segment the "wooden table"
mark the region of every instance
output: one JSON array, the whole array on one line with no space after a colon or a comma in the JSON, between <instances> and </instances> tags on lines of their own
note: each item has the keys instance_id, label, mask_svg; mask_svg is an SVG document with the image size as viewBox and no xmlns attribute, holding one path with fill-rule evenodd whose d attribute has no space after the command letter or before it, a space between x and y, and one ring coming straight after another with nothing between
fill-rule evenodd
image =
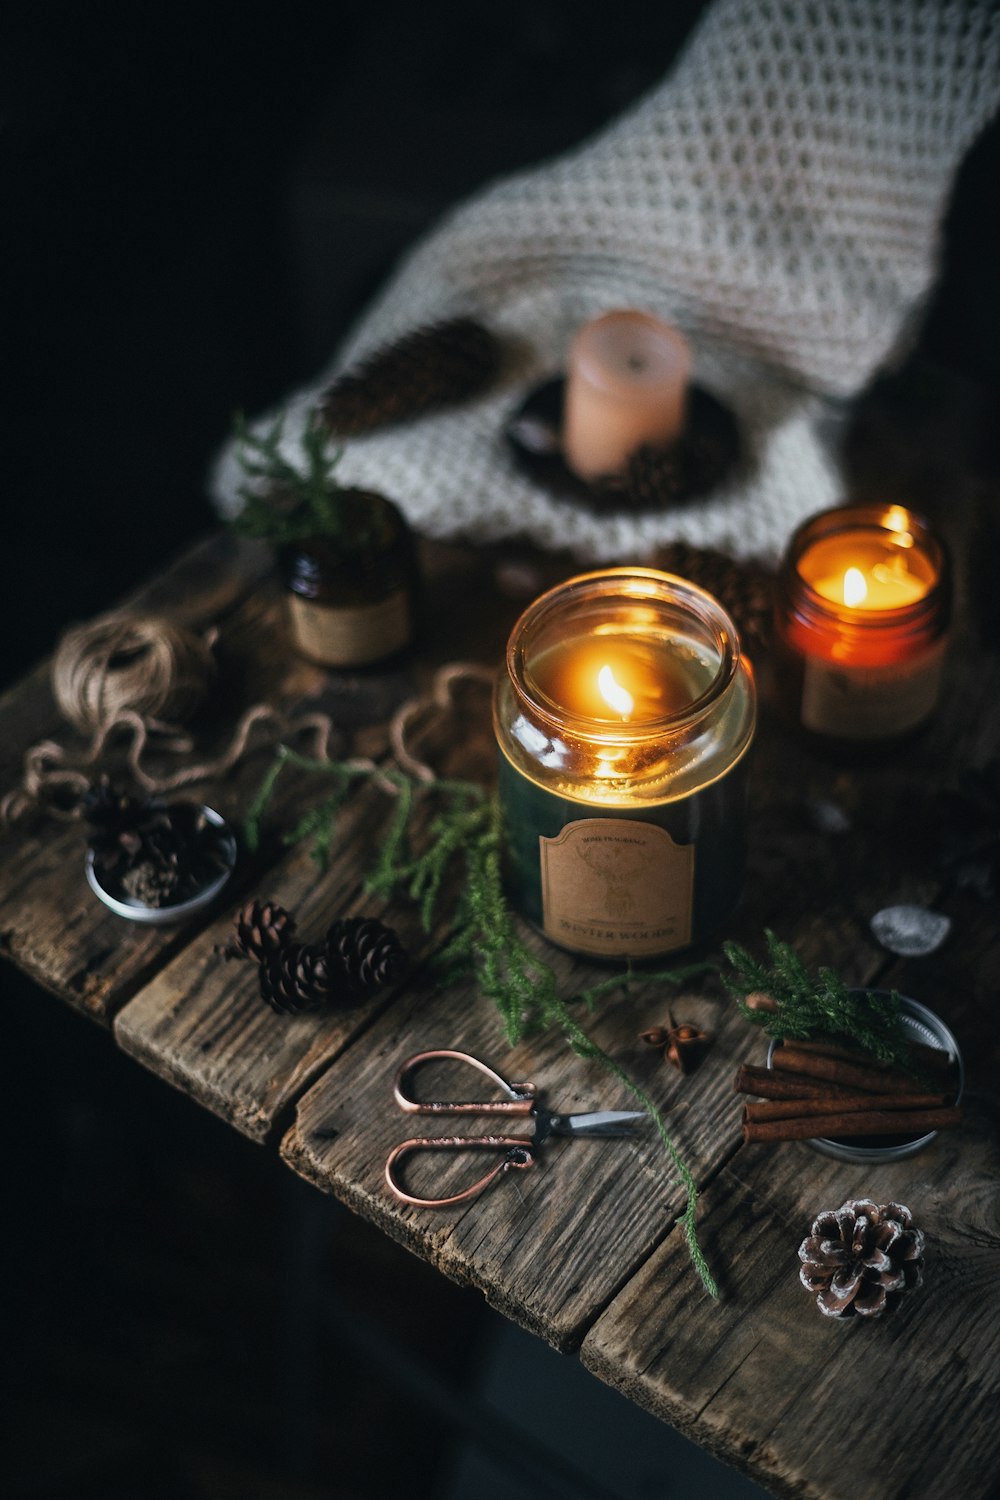
<instances>
[{"instance_id":1,"label":"wooden table","mask_svg":"<svg viewBox=\"0 0 1000 1500\"><path fill-rule=\"evenodd\" d=\"M737 1061L763 1059L764 1043L712 978L680 995L643 989L605 1003L587 1025L662 1107L702 1190L699 1233L723 1294L716 1303L703 1292L675 1223L684 1197L654 1139L597 1144L551 1142L540 1167L457 1209L434 1213L399 1206L385 1191L382 1173L387 1150L407 1132L389 1097L396 1065L416 1049L462 1047L490 1059L507 1077L532 1079L559 1109L628 1108L629 1095L605 1073L571 1054L561 1034L543 1034L509 1053L496 1014L471 984L442 989L428 964L445 931L425 935L407 906L384 912L363 893L363 878L390 808L377 786L360 786L343 811L332 863L320 876L305 847L285 848L279 833L326 789L302 774L282 778L262 850L241 859L235 881L213 910L179 928L138 927L107 912L84 883L82 829L75 823L20 824L5 834L0 874L0 951L48 989L107 1029L114 1044L453 1278L480 1288L490 1303L779 1495L880 1500L985 1496L997 1478L1000 1275L997 996L1000 985L1000 924L995 906L954 882L941 860L942 790L996 754L1000 729L1000 659L963 608L942 710L924 737L888 763L853 770L810 753L775 720L762 667L764 689L751 798L750 868L744 903L724 933L761 951L765 926L793 944L807 962L832 964L852 983L893 986L934 1008L958 1035L968 1067L965 1125L906 1162L869 1169L824 1159L805 1143L744 1147L732 1081ZM328 677L284 649L281 599L264 551L224 536L210 538L128 601L198 626L218 625L219 688L195 729L201 754L221 744L245 703L330 709L352 753L386 756L388 713L455 656L494 664L524 597L565 570L560 560L534 566L520 593L494 555L428 547L428 619L418 663L390 673ZM414 957L409 978L357 1010L325 1017L278 1018L261 1004L251 966L220 959L236 906L251 893L273 897L296 913L302 933L317 937L334 916L371 911L396 925ZM821 1318L798 1282L796 1250L815 1212L861 1194L908 1203L928 1236L926 1283L885 1320L843 1325ZM48 736L76 744L54 705L44 664L0 701L2 787L15 784L24 747ZM951 940L930 958L896 960L873 940L868 921L882 906L907 901L930 905L954 919ZM428 729L428 753L452 772L479 776L491 758L487 693L470 689L455 716ZM637 1039L670 1008L710 1032L711 1045L697 1072L682 1078ZM271 757L262 749L222 781L199 788L206 800L239 823ZM569 996L597 972L541 945ZM839 809L841 832L828 832L830 805Z\"/></svg>"}]
</instances>

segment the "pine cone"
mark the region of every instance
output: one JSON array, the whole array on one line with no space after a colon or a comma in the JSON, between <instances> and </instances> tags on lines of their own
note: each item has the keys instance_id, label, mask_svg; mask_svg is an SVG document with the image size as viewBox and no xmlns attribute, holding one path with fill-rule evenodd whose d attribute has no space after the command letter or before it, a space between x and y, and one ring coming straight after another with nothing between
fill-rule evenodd
<instances>
[{"instance_id":1,"label":"pine cone","mask_svg":"<svg viewBox=\"0 0 1000 1500\"><path fill-rule=\"evenodd\" d=\"M334 437L351 437L467 399L488 386L500 368L500 346L495 336L471 317L459 317L417 329L394 343L377 349L354 368L337 378L320 399L320 415Z\"/></svg>"},{"instance_id":2,"label":"pine cone","mask_svg":"<svg viewBox=\"0 0 1000 1500\"><path fill-rule=\"evenodd\" d=\"M635 508L651 508L671 503L688 497L692 489L690 480L687 448L680 442L668 448L658 448L644 444L629 457L624 482L625 497Z\"/></svg>"},{"instance_id":3,"label":"pine cone","mask_svg":"<svg viewBox=\"0 0 1000 1500\"><path fill-rule=\"evenodd\" d=\"M920 1286L924 1235L912 1226L912 1215L907 1207L894 1203L879 1206L869 1199L848 1200L839 1210L821 1212L812 1224L811 1233L799 1246L800 1280L807 1290L816 1294L817 1307L828 1317L843 1318L857 1314L866 1317L878 1316L890 1305L889 1297Z\"/></svg>"},{"instance_id":4,"label":"pine cone","mask_svg":"<svg viewBox=\"0 0 1000 1500\"><path fill-rule=\"evenodd\" d=\"M767 646L769 640L773 605L773 574L760 563L749 561L740 562L719 551L690 546L682 541L661 547L651 559L651 565L690 580L715 596L731 616L738 629L743 645Z\"/></svg>"},{"instance_id":5,"label":"pine cone","mask_svg":"<svg viewBox=\"0 0 1000 1500\"><path fill-rule=\"evenodd\" d=\"M203 808L193 803L164 804L155 799L134 798L115 791L105 777L100 783L83 797L83 812L90 825L89 843L95 869L104 885L114 893L121 892L154 907L173 904L193 897L226 865L218 827L207 819Z\"/></svg>"},{"instance_id":6,"label":"pine cone","mask_svg":"<svg viewBox=\"0 0 1000 1500\"><path fill-rule=\"evenodd\" d=\"M235 936L233 942L223 950L226 957L247 957L260 964L279 951L292 939L296 926L295 919L278 903L269 900L262 903L254 899L243 907L234 918Z\"/></svg>"},{"instance_id":7,"label":"pine cone","mask_svg":"<svg viewBox=\"0 0 1000 1500\"><path fill-rule=\"evenodd\" d=\"M132 899L157 908L182 901L182 876L175 864L164 864L147 859L139 862L127 870L120 882L122 890Z\"/></svg>"},{"instance_id":8,"label":"pine cone","mask_svg":"<svg viewBox=\"0 0 1000 1500\"><path fill-rule=\"evenodd\" d=\"M382 985L389 983L401 973L408 959L396 933L375 918L349 918L334 922L327 931L326 942L331 959L340 962L349 992L358 1000L364 999Z\"/></svg>"},{"instance_id":9,"label":"pine cone","mask_svg":"<svg viewBox=\"0 0 1000 1500\"><path fill-rule=\"evenodd\" d=\"M350 996L342 975L331 961L325 944L302 944L295 942L285 942L258 964L258 976L261 996L277 1014L295 1014L320 1010L335 1004L349 1002Z\"/></svg>"},{"instance_id":10,"label":"pine cone","mask_svg":"<svg viewBox=\"0 0 1000 1500\"><path fill-rule=\"evenodd\" d=\"M125 830L133 832L149 812L149 799L133 797L115 790L107 776L103 776L84 793L81 804L83 815L90 827L89 844L96 854L116 847L118 835Z\"/></svg>"}]
</instances>

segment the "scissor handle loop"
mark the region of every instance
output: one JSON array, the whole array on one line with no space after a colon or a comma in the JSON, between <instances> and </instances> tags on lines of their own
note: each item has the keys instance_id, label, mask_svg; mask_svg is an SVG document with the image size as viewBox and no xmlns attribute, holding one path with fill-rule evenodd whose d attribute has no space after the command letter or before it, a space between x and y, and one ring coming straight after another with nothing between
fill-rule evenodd
<instances>
[{"instance_id":1,"label":"scissor handle loop","mask_svg":"<svg viewBox=\"0 0 1000 1500\"><path fill-rule=\"evenodd\" d=\"M534 1111L537 1091L534 1085L529 1083L510 1084L487 1065L468 1053L449 1049L437 1049L417 1053L403 1063L396 1074L393 1091L395 1102L402 1111L413 1114L464 1114L528 1116ZM405 1091L410 1075L421 1063L436 1059L453 1060L468 1064L487 1078L507 1095L506 1099L482 1102L418 1101Z\"/></svg>"},{"instance_id":2,"label":"scissor handle loop","mask_svg":"<svg viewBox=\"0 0 1000 1500\"><path fill-rule=\"evenodd\" d=\"M385 1164L385 1179L388 1187L399 1201L416 1207L441 1208L472 1199L479 1195L499 1176L504 1175L511 1169L522 1169L534 1165L535 1158L530 1141L516 1138L488 1136L475 1138L459 1137L421 1138L407 1140L397 1145L390 1153ZM463 1150L503 1150L505 1154L500 1162L486 1174L466 1189L449 1197L429 1198L415 1196L409 1193L396 1178L394 1170L407 1156L418 1152L436 1150L458 1151Z\"/></svg>"}]
</instances>

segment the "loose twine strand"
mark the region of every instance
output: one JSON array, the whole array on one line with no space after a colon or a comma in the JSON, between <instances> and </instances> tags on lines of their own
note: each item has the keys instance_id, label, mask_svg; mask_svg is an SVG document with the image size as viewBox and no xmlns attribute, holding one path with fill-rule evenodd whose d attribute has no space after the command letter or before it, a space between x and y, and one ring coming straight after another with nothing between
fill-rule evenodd
<instances>
[{"instance_id":1,"label":"loose twine strand","mask_svg":"<svg viewBox=\"0 0 1000 1500\"><path fill-rule=\"evenodd\" d=\"M116 611L65 632L58 646L52 668L52 689L60 710L77 729L92 735L87 751L73 755L53 739L42 740L25 753L21 784L0 799L0 819L11 824L38 807L64 821L80 817L82 799L92 783L87 771L100 761L110 740L124 731L131 736L124 762L138 786L149 793L162 794L228 773L246 755L253 739L267 744L308 735L314 759L329 763L336 729L330 716L320 712L290 717L263 701L248 708L239 719L227 749L214 758L194 762L168 774L152 775L141 762L153 735L157 750L188 755L194 743L181 724L200 707L217 669L212 652L217 633L213 628L202 637L162 617ZM411 751L406 738L430 709L448 709L456 685L463 681L490 681L492 673L474 664L453 663L437 671L429 693L411 698L396 711L389 725L390 744L400 769L426 784L435 780L434 770ZM348 762L349 768L370 770L386 792L398 796L399 789L368 757Z\"/></svg>"}]
</instances>

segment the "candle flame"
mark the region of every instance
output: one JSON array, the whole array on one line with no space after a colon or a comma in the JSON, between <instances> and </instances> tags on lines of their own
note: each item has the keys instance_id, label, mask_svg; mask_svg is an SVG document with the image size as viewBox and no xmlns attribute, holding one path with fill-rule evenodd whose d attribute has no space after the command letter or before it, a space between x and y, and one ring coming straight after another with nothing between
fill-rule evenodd
<instances>
[{"instance_id":1,"label":"candle flame","mask_svg":"<svg viewBox=\"0 0 1000 1500\"><path fill-rule=\"evenodd\" d=\"M858 568L852 567L845 572L843 583L843 596L845 605L852 607L858 606L866 599L868 591L866 582L863 574Z\"/></svg>"},{"instance_id":2,"label":"candle flame","mask_svg":"<svg viewBox=\"0 0 1000 1500\"><path fill-rule=\"evenodd\" d=\"M632 695L622 686L616 680L610 665L604 665L598 673L597 682L600 693L611 708L624 717L630 716L634 709L634 701Z\"/></svg>"},{"instance_id":3,"label":"candle flame","mask_svg":"<svg viewBox=\"0 0 1000 1500\"><path fill-rule=\"evenodd\" d=\"M914 539L910 529L910 519L908 511L902 506L895 504L889 507L883 519L883 524L886 528L894 533L894 541L896 545L905 548L911 548L914 544Z\"/></svg>"}]
</instances>

